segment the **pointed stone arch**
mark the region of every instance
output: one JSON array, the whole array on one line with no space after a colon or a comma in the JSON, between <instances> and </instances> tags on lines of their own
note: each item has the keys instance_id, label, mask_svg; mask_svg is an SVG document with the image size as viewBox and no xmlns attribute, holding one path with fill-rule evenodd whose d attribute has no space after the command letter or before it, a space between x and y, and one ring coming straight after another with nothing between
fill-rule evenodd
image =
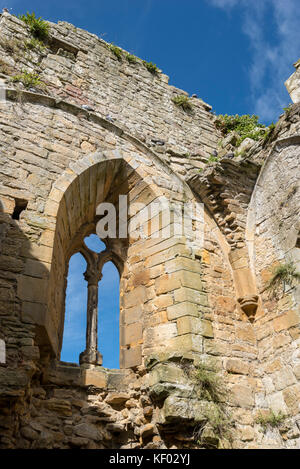
<instances>
[{"instance_id":1,"label":"pointed stone arch","mask_svg":"<svg viewBox=\"0 0 300 469\"><path fill-rule=\"evenodd\" d=\"M87 155L75 163L71 163L53 186L45 207L45 214L48 218L51 228L41 236L47 236L47 255L49 259L49 278L45 295L44 319L39 319L46 332L54 356L59 357L62 341L64 321L64 308L67 273L66 267L71 256L79 251L84 238L95 231L95 217L97 205L101 202L110 200L115 203L119 193L128 194L129 202L142 202L146 205L160 197L165 197L169 201L182 203L196 200L190 188L160 158L127 150L114 150ZM120 340L121 344L120 363L121 368L136 366L142 363L143 358L160 349L184 350L198 354L202 354L202 332L201 305L190 299L190 290L202 292L201 276L196 273L198 268L187 271L183 261L188 257L192 263L198 263L194 250L184 238L170 238L159 241L150 239L141 243L126 239L121 243L113 238L108 241L110 256L121 274L120 291ZM205 210L205 220L214 234L223 254L225 261L228 265L228 247L218 227ZM158 306L159 302L165 306Z\"/></svg>"}]
</instances>

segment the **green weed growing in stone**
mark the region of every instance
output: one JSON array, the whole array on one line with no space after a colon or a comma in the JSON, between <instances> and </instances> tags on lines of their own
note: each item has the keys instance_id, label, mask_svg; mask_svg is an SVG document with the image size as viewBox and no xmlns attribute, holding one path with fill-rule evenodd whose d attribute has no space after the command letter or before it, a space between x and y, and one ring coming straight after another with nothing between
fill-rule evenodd
<instances>
[{"instance_id":1,"label":"green weed growing in stone","mask_svg":"<svg viewBox=\"0 0 300 469\"><path fill-rule=\"evenodd\" d=\"M172 102L177 106L182 108L184 110L192 110L192 105L188 97L184 95L179 95L172 98Z\"/></svg>"},{"instance_id":2,"label":"green weed growing in stone","mask_svg":"<svg viewBox=\"0 0 300 469\"><path fill-rule=\"evenodd\" d=\"M128 54L125 55L126 60L131 64L133 64L137 63L137 58L133 55L128 53Z\"/></svg>"},{"instance_id":3,"label":"green weed growing in stone","mask_svg":"<svg viewBox=\"0 0 300 469\"><path fill-rule=\"evenodd\" d=\"M4 37L0 37L0 45L5 51L13 56L17 57L22 54L21 49L25 47L24 46L23 47L22 42L16 39L11 38L9 39Z\"/></svg>"},{"instance_id":4,"label":"green weed growing in stone","mask_svg":"<svg viewBox=\"0 0 300 469\"><path fill-rule=\"evenodd\" d=\"M215 366L211 365L209 366L204 363L199 363L194 369L192 373L195 389L199 399L210 403L204 412L203 421L195 428L194 433L195 439L200 447L215 448L219 446L221 440L226 441L230 444L231 438L230 430L232 426L231 420L224 407L224 403L226 395L226 390L222 381L218 374Z\"/></svg>"},{"instance_id":5,"label":"green weed growing in stone","mask_svg":"<svg viewBox=\"0 0 300 469\"><path fill-rule=\"evenodd\" d=\"M148 62L144 60L143 63L144 65L150 73L155 74L157 74L159 70L157 66L155 66L157 65L151 62Z\"/></svg>"},{"instance_id":6,"label":"green weed growing in stone","mask_svg":"<svg viewBox=\"0 0 300 469\"><path fill-rule=\"evenodd\" d=\"M296 271L296 267L293 262L289 262L284 264L280 264L273 269L272 276L266 288L266 289L270 291L273 296L277 293L279 289L285 290L286 285L293 287L300 283L300 273Z\"/></svg>"},{"instance_id":7,"label":"green weed growing in stone","mask_svg":"<svg viewBox=\"0 0 300 469\"><path fill-rule=\"evenodd\" d=\"M225 446L230 447L232 440L231 430L232 424L230 417L225 413L225 411L215 404L211 409L204 412L204 418L203 422L196 427L194 431L194 437L197 443L201 448L212 449L216 449L220 447Z\"/></svg>"},{"instance_id":8,"label":"green weed growing in stone","mask_svg":"<svg viewBox=\"0 0 300 469\"><path fill-rule=\"evenodd\" d=\"M264 415L260 412L258 416L254 422L262 426L264 431L265 431L270 427L275 428L280 426L286 418L286 417L287 416L280 412L277 415L272 409L268 412L269 413Z\"/></svg>"},{"instance_id":9,"label":"green weed growing in stone","mask_svg":"<svg viewBox=\"0 0 300 469\"><path fill-rule=\"evenodd\" d=\"M34 38L41 40L39 41L43 41L48 40L50 27L48 22L44 21L41 17L36 17L34 12L30 14L28 11L25 16L24 14L23 14L19 16L19 20L20 19L26 23L29 28L30 32Z\"/></svg>"},{"instance_id":10,"label":"green weed growing in stone","mask_svg":"<svg viewBox=\"0 0 300 469\"><path fill-rule=\"evenodd\" d=\"M292 102L291 104L287 105L289 106L283 107L283 111L286 113L290 113L288 112L291 110Z\"/></svg>"},{"instance_id":11,"label":"green weed growing in stone","mask_svg":"<svg viewBox=\"0 0 300 469\"><path fill-rule=\"evenodd\" d=\"M44 43L38 39L34 37L33 37L25 43L25 47L30 50L36 50L39 52L43 52L46 48Z\"/></svg>"},{"instance_id":12,"label":"green weed growing in stone","mask_svg":"<svg viewBox=\"0 0 300 469\"><path fill-rule=\"evenodd\" d=\"M30 72L24 71L21 74L15 75L10 79L14 82L19 82L23 84L25 88L36 87L41 87L43 84L40 79L38 74Z\"/></svg>"},{"instance_id":13,"label":"green weed growing in stone","mask_svg":"<svg viewBox=\"0 0 300 469\"><path fill-rule=\"evenodd\" d=\"M263 137L265 142L271 141L269 140L272 138L274 131L275 127L276 127L274 123L272 122L267 129L267 130L264 136Z\"/></svg>"},{"instance_id":14,"label":"green weed growing in stone","mask_svg":"<svg viewBox=\"0 0 300 469\"><path fill-rule=\"evenodd\" d=\"M218 162L216 161L218 161L218 157L212 154L211 154L208 159L208 163Z\"/></svg>"},{"instance_id":15,"label":"green weed growing in stone","mask_svg":"<svg viewBox=\"0 0 300 469\"><path fill-rule=\"evenodd\" d=\"M208 367L205 363L201 363L195 366L194 375L194 380L199 398L218 403L224 394L224 390L219 376L217 374L215 367Z\"/></svg>"},{"instance_id":16,"label":"green weed growing in stone","mask_svg":"<svg viewBox=\"0 0 300 469\"><path fill-rule=\"evenodd\" d=\"M258 123L258 116L254 115L227 115L218 115L215 123L217 128L222 132L223 136L225 136L232 131L236 131L240 136L238 140L237 138L236 146L239 146L245 138L250 138L257 141L263 137L267 131L264 125Z\"/></svg>"},{"instance_id":17,"label":"green weed growing in stone","mask_svg":"<svg viewBox=\"0 0 300 469\"><path fill-rule=\"evenodd\" d=\"M122 59L122 54L123 56L122 52L121 48L120 48L117 46L113 44L110 44L109 47L110 51L117 57L117 59L121 61Z\"/></svg>"}]
</instances>

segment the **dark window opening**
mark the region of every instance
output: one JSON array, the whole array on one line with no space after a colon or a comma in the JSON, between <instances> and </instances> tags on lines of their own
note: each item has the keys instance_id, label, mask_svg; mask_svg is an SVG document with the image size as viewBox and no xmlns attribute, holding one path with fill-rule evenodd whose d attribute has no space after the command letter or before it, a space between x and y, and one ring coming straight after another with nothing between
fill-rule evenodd
<instances>
[{"instance_id":1,"label":"dark window opening","mask_svg":"<svg viewBox=\"0 0 300 469\"><path fill-rule=\"evenodd\" d=\"M298 236L296 242L296 246L294 247L300 248L300 233L299 231Z\"/></svg>"},{"instance_id":2,"label":"dark window opening","mask_svg":"<svg viewBox=\"0 0 300 469\"><path fill-rule=\"evenodd\" d=\"M12 219L18 220L20 219L20 215L22 212L22 211L26 210L28 203L28 201L21 199L15 198L15 205L14 210L12 215Z\"/></svg>"}]
</instances>

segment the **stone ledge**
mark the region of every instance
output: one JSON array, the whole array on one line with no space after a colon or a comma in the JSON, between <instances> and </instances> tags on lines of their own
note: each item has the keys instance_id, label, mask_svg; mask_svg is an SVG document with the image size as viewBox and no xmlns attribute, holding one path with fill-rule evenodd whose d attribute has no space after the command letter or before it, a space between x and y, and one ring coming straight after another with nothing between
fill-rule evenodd
<instances>
[{"instance_id":1,"label":"stone ledge","mask_svg":"<svg viewBox=\"0 0 300 469\"><path fill-rule=\"evenodd\" d=\"M92 387L99 389L122 391L127 390L130 382L134 382L136 379L136 375L130 370L126 369L122 370L99 367L88 368L77 364L64 362L55 362L44 372L43 384L52 385L79 387L83 388Z\"/></svg>"}]
</instances>

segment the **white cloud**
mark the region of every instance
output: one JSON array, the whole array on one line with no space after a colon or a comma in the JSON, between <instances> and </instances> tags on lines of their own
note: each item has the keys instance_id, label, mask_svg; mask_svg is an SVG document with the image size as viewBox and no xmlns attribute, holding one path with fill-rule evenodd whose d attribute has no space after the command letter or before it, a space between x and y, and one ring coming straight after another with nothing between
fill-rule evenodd
<instances>
[{"instance_id":1,"label":"white cloud","mask_svg":"<svg viewBox=\"0 0 300 469\"><path fill-rule=\"evenodd\" d=\"M300 15L299 0L238 0L209 0L210 5L221 8L228 12L234 7L242 9L242 31L248 36L252 50L252 60L249 66L249 75L253 112L259 115L262 120L268 121L277 119L283 108L290 100L284 86L284 82L293 72L292 64L299 59L300 49ZM273 38L267 37L265 29L267 24L270 29L270 24L274 25Z\"/></svg>"}]
</instances>

